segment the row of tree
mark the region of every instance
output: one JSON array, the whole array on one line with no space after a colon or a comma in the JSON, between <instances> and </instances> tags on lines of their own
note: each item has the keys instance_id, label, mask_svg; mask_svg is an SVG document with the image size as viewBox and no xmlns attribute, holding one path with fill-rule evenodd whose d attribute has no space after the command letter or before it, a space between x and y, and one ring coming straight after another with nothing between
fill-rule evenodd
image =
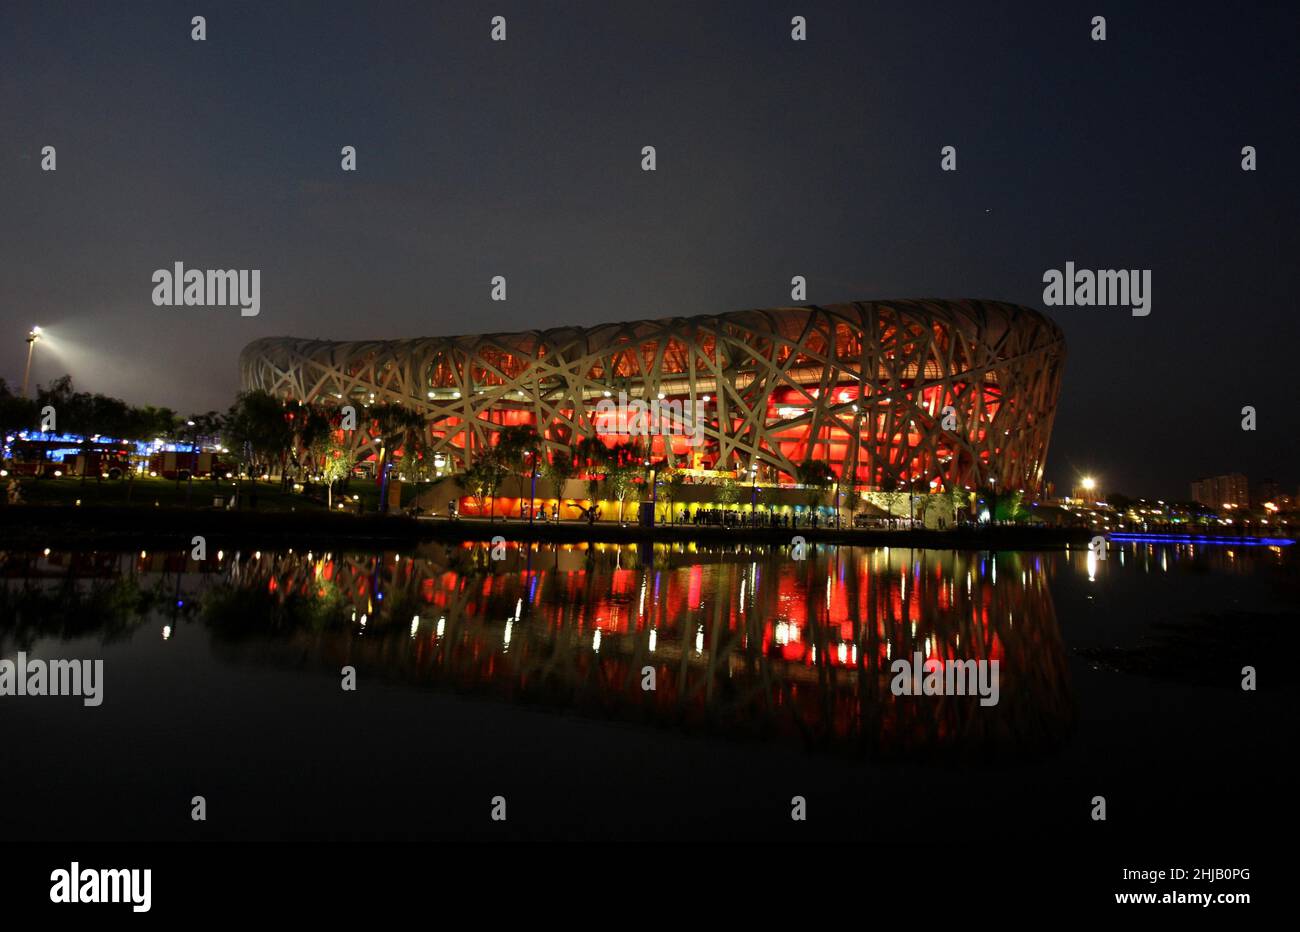
<instances>
[{"instance_id":1,"label":"row of tree","mask_svg":"<svg viewBox=\"0 0 1300 932\"><path fill-rule=\"evenodd\" d=\"M36 430L51 423L47 415L53 412L53 429L60 433L145 441L160 439L224 446L228 456L251 475L273 475L285 480L321 475L328 481L331 501L334 484L350 474L359 450L372 442L379 443L383 470L392 465L397 449L404 452L403 471L412 473L412 478L429 478L433 473L424 448L424 421L417 413L399 405L385 404L363 408L351 430L338 433L345 426L343 408L279 400L264 391L242 392L224 414L214 410L181 418L171 408L133 405L105 394L76 391L70 376L64 376L38 388L34 399L16 395L0 378L0 429L7 434L21 430Z\"/></svg>"},{"instance_id":2,"label":"row of tree","mask_svg":"<svg viewBox=\"0 0 1300 932\"><path fill-rule=\"evenodd\" d=\"M70 377L66 375L38 388L35 399L14 394L0 378L0 428L6 432L38 429L46 420L42 413L51 408L55 414L55 429L61 432L129 439L147 439L161 436L172 437L179 420L172 409L149 406L135 407L120 399L97 393L77 392Z\"/></svg>"},{"instance_id":3,"label":"row of tree","mask_svg":"<svg viewBox=\"0 0 1300 932\"><path fill-rule=\"evenodd\" d=\"M395 464L397 451L402 451L401 472L412 481L427 481L435 477L425 421L418 412L400 405L388 403L349 409L340 406L279 400L261 390L241 393L219 424L224 445L252 475L278 476L286 484L291 478L308 479L319 476L327 483L328 506L332 508L335 483L348 478L363 449L377 444L379 475L384 476Z\"/></svg>"}]
</instances>

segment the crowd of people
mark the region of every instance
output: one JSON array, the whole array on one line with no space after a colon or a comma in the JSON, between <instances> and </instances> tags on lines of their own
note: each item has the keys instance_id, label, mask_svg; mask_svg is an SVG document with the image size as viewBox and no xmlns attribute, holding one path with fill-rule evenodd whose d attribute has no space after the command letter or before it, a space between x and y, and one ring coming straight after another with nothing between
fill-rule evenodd
<instances>
[{"instance_id":1,"label":"crowd of people","mask_svg":"<svg viewBox=\"0 0 1300 932\"><path fill-rule=\"evenodd\" d=\"M710 508L700 508L688 509L684 506L678 515L679 523L701 526L752 527L779 527L788 528L801 527L838 526L836 517L822 517L816 509L805 513L782 513L771 511L742 512L734 510Z\"/></svg>"}]
</instances>

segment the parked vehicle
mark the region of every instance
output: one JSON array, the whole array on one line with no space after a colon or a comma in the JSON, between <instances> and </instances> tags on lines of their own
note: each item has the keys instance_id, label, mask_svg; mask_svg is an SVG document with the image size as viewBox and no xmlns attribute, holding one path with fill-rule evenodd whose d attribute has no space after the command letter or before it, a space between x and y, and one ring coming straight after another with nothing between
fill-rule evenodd
<instances>
[{"instance_id":1,"label":"parked vehicle","mask_svg":"<svg viewBox=\"0 0 1300 932\"><path fill-rule=\"evenodd\" d=\"M94 448L77 453L75 457L65 457L64 464L68 466L67 475L75 476L96 477L118 480L126 476L130 469L130 455L128 450L120 448Z\"/></svg>"},{"instance_id":2,"label":"parked vehicle","mask_svg":"<svg viewBox=\"0 0 1300 932\"><path fill-rule=\"evenodd\" d=\"M215 452L205 452L164 451L153 454L149 460L149 473L169 479L183 481L192 478L222 478L228 473L234 473L234 467L220 460Z\"/></svg>"},{"instance_id":3,"label":"parked vehicle","mask_svg":"<svg viewBox=\"0 0 1300 932\"><path fill-rule=\"evenodd\" d=\"M32 440L15 440L12 449L12 459L4 466L9 475L40 478L56 478L66 476L79 476L118 479L124 477L130 468L130 450L117 443L104 443L91 441L79 442L68 440Z\"/></svg>"}]
</instances>

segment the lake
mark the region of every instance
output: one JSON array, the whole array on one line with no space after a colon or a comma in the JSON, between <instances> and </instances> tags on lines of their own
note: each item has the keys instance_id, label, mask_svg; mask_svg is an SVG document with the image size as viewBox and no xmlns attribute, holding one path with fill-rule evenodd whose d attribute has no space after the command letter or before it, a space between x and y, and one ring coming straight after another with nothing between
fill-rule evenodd
<instances>
[{"instance_id":1,"label":"lake","mask_svg":"<svg viewBox=\"0 0 1300 932\"><path fill-rule=\"evenodd\" d=\"M196 562L187 551L1 553L0 658L103 660L102 704L90 708L75 696L1 696L3 835L11 840L640 838L644 839L923 838L927 833L986 832L1000 839L1088 836L1093 796L1107 797L1108 830L1137 837L1269 831L1269 800L1284 778L1273 765L1292 689L1279 662L1296 636L1298 590L1294 547L1115 543L1104 561L1081 550L1002 552L811 546L804 561L769 546L431 544L399 552L220 551ZM996 703L974 695L897 695L894 662L914 659L997 664ZM1243 666L1257 668L1258 690L1242 690ZM791 821L793 797L805 798L807 822ZM190 820L196 795L206 799L207 821ZM508 819L490 819L493 797L505 798Z\"/></svg>"}]
</instances>

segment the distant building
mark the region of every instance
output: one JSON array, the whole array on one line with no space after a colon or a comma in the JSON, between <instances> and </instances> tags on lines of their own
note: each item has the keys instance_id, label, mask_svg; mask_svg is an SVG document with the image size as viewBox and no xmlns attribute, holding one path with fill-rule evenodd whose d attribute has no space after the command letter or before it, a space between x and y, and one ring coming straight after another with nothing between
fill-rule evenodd
<instances>
[{"instance_id":1,"label":"distant building","mask_svg":"<svg viewBox=\"0 0 1300 932\"><path fill-rule=\"evenodd\" d=\"M1217 509L1227 506L1238 508L1248 508L1250 503L1249 486L1245 475L1238 473L1206 478L1195 481L1191 484L1192 499L1201 504Z\"/></svg>"}]
</instances>

